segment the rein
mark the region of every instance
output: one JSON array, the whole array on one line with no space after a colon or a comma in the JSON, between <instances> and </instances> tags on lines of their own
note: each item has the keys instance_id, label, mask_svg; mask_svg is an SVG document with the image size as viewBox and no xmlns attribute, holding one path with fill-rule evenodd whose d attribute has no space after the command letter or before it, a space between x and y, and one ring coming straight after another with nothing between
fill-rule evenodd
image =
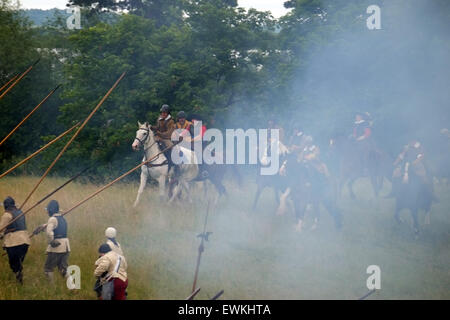
<instances>
[{"instance_id":1,"label":"rein","mask_svg":"<svg viewBox=\"0 0 450 320\"><path fill-rule=\"evenodd\" d=\"M137 137L135 137L135 141L136 139L144 148L145 143L146 143L150 136L149 131L151 130L147 129L141 128L138 130L143 130L147 132L148 136L144 139L146 140L142 140ZM168 160L167 160L163 162L164 163L154 165L154 164L149 163L145 165L148 167L157 167L161 166L168 165ZM143 150L144 152L144 161L147 161L146 152L148 150L152 147L157 143L156 139L151 145ZM159 158L159 154L156 158L151 161L152 162L158 159Z\"/></svg>"}]
</instances>

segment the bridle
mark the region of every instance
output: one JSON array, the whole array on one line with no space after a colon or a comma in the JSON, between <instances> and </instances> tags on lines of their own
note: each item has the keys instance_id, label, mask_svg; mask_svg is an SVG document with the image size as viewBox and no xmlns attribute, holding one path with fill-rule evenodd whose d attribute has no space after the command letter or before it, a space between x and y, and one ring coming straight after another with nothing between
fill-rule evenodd
<instances>
[{"instance_id":1,"label":"bridle","mask_svg":"<svg viewBox=\"0 0 450 320\"><path fill-rule=\"evenodd\" d=\"M141 130L142 130L147 132L147 137L143 140L142 140L136 136L135 139L136 140L144 147L146 142L147 142L150 137L150 129L146 128L139 128L138 131ZM151 148L151 147L157 143L156 139L152 144L143 150L144 152L144 162L146 159L146 151ZM158 159L159 158L159 154L155 159L150 162L152 162ZM147 164L147 168L148 166L150 164Z\"/></svg>"},{"instance_id":2,"label":"bridle","mask_svg":"<svg viewBox=\"0 0 450 320\"><path fill-rule=\"evenodd\" d=\"M136 140L140 143L141 146L144 146L148 139L149 139L150 135L149 133L150 129L146 128L139 128L138 131L142 130L147 132L147 136L146 136L145 140L142 140L136 136L135 139Z\"/></svg>"}]
</instances>

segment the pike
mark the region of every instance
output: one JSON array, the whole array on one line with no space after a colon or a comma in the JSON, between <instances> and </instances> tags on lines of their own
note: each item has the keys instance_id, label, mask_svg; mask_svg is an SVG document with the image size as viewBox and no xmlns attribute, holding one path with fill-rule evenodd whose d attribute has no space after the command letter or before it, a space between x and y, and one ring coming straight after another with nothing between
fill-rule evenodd
<instances>
[{"instance_id":1,"label":"pike","mask_svg":"<svg viewBox=\"0 0 450 320\"><path fill-rule=\"evenodd\" d=\"M0 92L4 89L13 81L19 76L19 73L17 74L8 81L0 88Z\"/></svg>"},{"instance_id":2,"label":"pike","mask_svg":"<svg viewBox=\"0 0 450 320\"><path fill-rule=\"evenodd\" d=\"M201 289L200 287L198 288L192 293L190 293L192 294L185 299L186 300L193 300L196 295L198 294Z\"/></svg>"},{"instance_id":3,"label":"pike","mask_svg":"<svg viewBox=\"0 0 450 320\"><path fill-rule=\"evenodd\" d=\"M35 63L30 66L27 70L20 75L20 77L16 79L14 83L3 92L0 96L0 100L5 96L7 92L8 92L19 82L20 82L23 77L30 72L35 65L40 61L40 57Z\"/></svg>"},{"instance_id":4,"label":"pike","mask_svg":"<svg viewBox=\"0 0 450 320\"><path fill-rule=\"evenodd\" d=\"M374 293L375 293L376 289L372 289L374 290L368 291L370 292L366 294L358 299L359 300L364 300L368 297Z\"/></svg>"},{"instance_id":5,"label":"pike","mask_svg":"<svg viewBox=\"0 0 450 320\"><path fill-rule=\"evenodd\" d=\"M123 72L114 84L105 95L89 115L71 138L66 144L48 168L35 186L21 205L20 209L25 205L32 195L36 190L40 184L45 178L49 172L71 144L95 113L100 107L111 93L115 89L119 83L123 78L127 72Z\"/></svg>"},{"instance_id":6,"label":"pike","mask_svg":"<svg viewBox=\"0 0 450 320\"><path fill-rule=\"evenodd\" d=\"M110 187L115 183L119 181L133 172L145 165L151 166L151 162L155 160L160 155L174 147L179 144L181 140L180 141L173 143L173 145L166 148L158 153L154 156L136 166L112 181L99 189L81 201L79 202L63 213L62 212L61 216L68 214L78 207L97 195L101 192ZM42 231L44 229L38 230L38 229L46 227L46 224L36 228L30 238Z\"/></svg>"},{"instance_id":7,"label":"pike","mask_svg":"<svg viewBox=\"0 0 450 320\"><path fill-rule=\"evenodd\" d=\"M17 220L28 213L33 209L39 205L50 197L57 192L76 179L89 169L91 168L89 167L88 167L83 170L77 174L72 177L63 184L57 188L55 189L40 200L37 202L31 207L22 213L12 220L5 226L0 230L0 233L4 231L8 226L12 224Z\"/></svg>"},{"instance_id":8,"label":"pike","mask_svg":"<svg viewBox=\"0 0 450 320\"><path fill-rule=\"evenodd\" d=\"M217 300L224 292L224 290L222 290L219 292L212 298L209 300Z\"/></svg>"},{"instance_id":9,"label":"pike","mask_svg":"<svg viewBox=\"0 0 450 320\"><path fill-rule=\"evenodd\" d=\"M205 221L203 230L204 231L200 234L196 236L202 239L201 240L198 250L198 255L197 262L194 279L192 290L192 293L194 293L196 288L196 284L198 276L199 268L202 254L204 250L204 241L208 241L208 239L209 235L213 232L206 232L207 221L209 212L209 205L210 203L208 199Z\"/></svg>"},{"instance_id":10,"label":"pike","mask_svg":"<svg viewBox=\"0 0 450 320\"><path fill-rule=\"evenodd\" d=\"M42 104L47 101L50 96L62 85L58 85L31 111L13 130L0 142L0 146L19 128L32 114L40 108Z\"/></svg>"},{"instance_id":11,"label":"pike","mask_svg":"<svg viewBox=\"0 0 450 320\"><path fill-rule=\"evenodd\" d=\"M59 136L52 140L41 148L36 151L6 171L0 175L0 179L7 175L18 167L22 165L30 160L38 154L43 151L62 138L69 133L74 129L81 124L80 122L75 125L66 131L59 135Z\"/></svg>"}]
</instances>

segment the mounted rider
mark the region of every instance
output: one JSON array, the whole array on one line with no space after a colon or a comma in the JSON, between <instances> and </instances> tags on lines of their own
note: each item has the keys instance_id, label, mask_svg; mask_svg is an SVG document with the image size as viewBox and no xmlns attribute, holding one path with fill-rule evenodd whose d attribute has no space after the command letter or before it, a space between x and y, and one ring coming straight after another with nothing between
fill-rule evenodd
<instances>
[{"instance_id":1,"label":"mounted rider","mask_svg":"<svg viewBox=\"0 0 450 320\"><path fill-rule=\"evenodd\" d=\"M352 138L355 143L355 147L358 154L361 162L364 168L368 167L369 158L369 154L374 148L372 137L372 126L373 122L372 118L368 112L364 113L359 112L355 114L355 119L353 129Z\"/></svg>"},{"instance_id":2,"label":"mounted rider","mask_svg":"<svg viewBox=\"0 0 450 320\"><path fill-rule=\"evenodd\" d=\"M328 169L326 165L320 158L320 148L314 144L312 136L306 136L304 140L305 146L301 152L298 159L304 163L306 167L313 169L318 173L323 176L327 178L330 176Z\"/></svg>"},{"instance_id":3,"label":"mounted rider","mask_svg":"<svg viewBox=\"0 0 450 320\"><path fill-rule=\"evenodd\" d=\"M274 129L279 130L279 141L284 144L284 137L285 139L284 129L272 118L271 117L268 121L268 142L270 146L271 136L271 131L269 130Z\"/></svg>"},{"instance_id":4,"label":"mounted rider","mask_svg":"<svg viewBox=\"0 0 450 320\"><path fill-rule=\"evenodd\" d=\"M151 130L155 132L155 141L159 143L161 147L161 149L165 149L173 146L173 141L172 143L171 137L173 132L176 128L175 122L170 113L170 108L167 104L163 104L160 110L160 115L155 126L150 126ZM168 160L169 168L174 165L171 159L171 149L164 151L164 154Z\"/></svg>"},{"instance_id":5,"label":"mounted rider","mask_svg":"<svg viewBox=\"0 0 450 320\"><path fill-rule=\"evenodd\" d=\"M306 144L306 136L299 126L294 126L293 131L293 133L289 139L288 148L290 152L296 152L301 151L305 148Z\"/></svg>"},{"instance_id":6,"label":"mounted rider","mask_svg":"<svg viewBox=\"0 0 450 320\"><path fill-rule=\"evenodd\" d=\"M393 173L392 192L393 195L397 194L401 184L405 184L409 183L411 173L418 177L429 193L434 197L434 192L433 183L428 171L425 161L425 155L423 147L420 141L414 139L404 146L403 150L398 156L394 163L395 168Z\"/></svg>"}]
</instances>

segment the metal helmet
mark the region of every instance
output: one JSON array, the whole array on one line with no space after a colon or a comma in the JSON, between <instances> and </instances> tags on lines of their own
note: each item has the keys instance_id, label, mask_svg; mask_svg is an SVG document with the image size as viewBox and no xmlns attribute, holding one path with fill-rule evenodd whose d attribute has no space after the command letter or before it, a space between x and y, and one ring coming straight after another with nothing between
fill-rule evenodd
<instances>
[{"instance_id":1,"label":"metal helmet","mask_svg":"<svg viewBox=\"0 0 450 320\"><path fill-rule=\"evenodd\" d=\"M181 111L177 113L177 118L179 119L181 118L186 119L186 113L183 111Z\"/></svg>"},{"instance_id":2,"label":"metal helmet","mask_svg":"<svg viewBox=\"0 0 450 320\"><path fill-rule=\"evenodd\" d=\"M10 208L15 206L15 200L11 197L9 196L4 200L3 205L5 210L9 209Z\"/></svg>"},{"instance_id":3,"label":"metal helmet","mask_svg":"<svg viewBox=\"0 0 450 320\"><path fill-rule=\"evenodd\" d=\"M108 227L105 231L105 236L108 238L115 238L117 234L117 233L116 229L112 227Z\"/></svg>"},{"instance_id":4,"label":"metal helmet","mask_svg":"<svg viewBox=\"0 0 450 320\"><path fill-rule=\"evenodd\" d=\"M47 206L47 211L50 216L52 216L54 214L59 212L59 203L55 200L51 200Z\"/></svg>"},{"instance_id":5,"label":"metal helmet","mask_svg":"<svg viewBox=\"0 0 450 320\"><path fill-rule=\"evenodd\" d=\"M160 110L161 114L163 112L169 113L170 112L170 108L169 105L165 104L163 105L162 106Z\"/></svg>"}]
</instances>

